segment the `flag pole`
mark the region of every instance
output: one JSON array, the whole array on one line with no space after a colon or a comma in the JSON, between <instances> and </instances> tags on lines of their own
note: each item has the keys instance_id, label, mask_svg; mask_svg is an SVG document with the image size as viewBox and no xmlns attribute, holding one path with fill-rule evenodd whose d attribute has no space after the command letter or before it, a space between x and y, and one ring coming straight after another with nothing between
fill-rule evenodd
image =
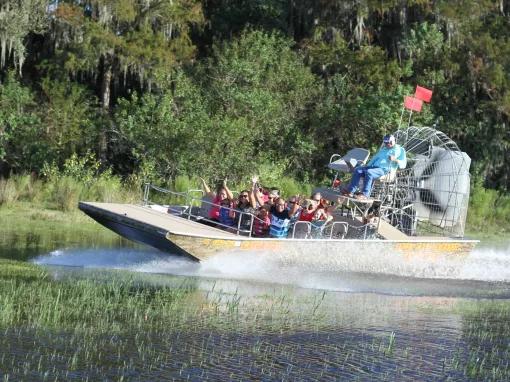
<instances>
[{"instance_id":1,"label":"flag pole","mask_svg":"<svg viewBox=\"0 0 510 382\"><path fill-rule=\"evenodd\" d=\"M401 124L402 124L403 116L405 109L405 105L404 107L403 105L402 110L398 126L398 129L396 130L400 130Z\"/></svg>"},{"instance_id":2,"label":"flag pole","mask_svg":"<svg viewBox=\"0 0 510 382\"><path fill-rule=\"evenodd\" d=\"M410 110L409 118L408 123L407 129L409 129L410 125L413 112L413 110Z\"/></svg>"}]
</instances>

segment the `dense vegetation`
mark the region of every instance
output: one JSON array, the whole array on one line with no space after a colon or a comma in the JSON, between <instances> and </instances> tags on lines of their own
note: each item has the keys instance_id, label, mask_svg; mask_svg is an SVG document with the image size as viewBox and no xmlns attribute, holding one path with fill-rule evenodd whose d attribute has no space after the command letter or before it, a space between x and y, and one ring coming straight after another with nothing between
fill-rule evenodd
<instances>
[{"instance_id":1,"label":"dense vegetation","mask_svg":"<svg viewBox=\"0 0 510 382\"><path fill-rule=\"evenodd\" d=\"M510 110L510 1L377 0L344 1L280 0L145 0L18 0L0 2L0 174L7 178L10 174L34 173L45 177L51 168L63 169L65 161L92 158L100 162L99 172L109 171L125 179L130 176L174 180L177 175L201 175L211 180L228 176L238 182L246 180L255 172L269 180L287 176L303 181L321 179L322 165L333 152L344 152L351 146L375 147L383 133L394 130L399 122L403 96L412 93L417 83L434 90L433 103L413 119L420 124L437 124L473 158L474 178L486 187L508 192L510 187L509 124Z\"/></svg>"}]
</instances>

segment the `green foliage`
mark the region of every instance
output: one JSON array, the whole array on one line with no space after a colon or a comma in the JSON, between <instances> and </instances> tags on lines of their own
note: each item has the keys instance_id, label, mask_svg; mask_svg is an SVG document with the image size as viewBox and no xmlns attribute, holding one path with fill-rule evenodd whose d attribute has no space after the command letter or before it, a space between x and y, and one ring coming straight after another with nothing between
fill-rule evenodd
<instances>
[{"instance_id":1,"label":"green foliage","mask_svg":"<svg viewBox=\"0 0 510 382\"><path fill-rule=\"evenodd\" d=\"M190 178L186 175L178 175L175 179L173 189L178 192L186 192L195 187L192 187Z\"/></svg>"},{"instance_id":2,"label":"green foliage","mask_svg":"<svg viewBox=\"0 0 510 382\"><path fill-rule=\"evenodd\" d=\"M49 25L49 19L47 10L49 5L49 0L19 0L15 1L1 2L0 7L0 69L8 65L7 60L12 59L15 67L21 72L22 67L27 57L27 51L25 45L25 40L29 34L34 33L42 34Z\"/></svg>"},{"instance_id":3,"label":"green foliage","mask_svg":"<svg viewBox=\"0 0 510 382\"><path fill-rule=\"evenodd\" d=\"M246 175L246 168L265 162L282 163L286 168L290 163L301 164L309 162L311 149L313 143L308 135L302 134L302 130L308 121L305 111L312 105L320 90L320 86L310 71L303 63L301 57L291 50L291 42L277 34L268 34L257 31L244 31L239 38L227 43L218 43L213 46L213 55L199 73L205 73L200 77L208 79L201 85L209 90L207 94L211 111L215 116L212 128L213 135L211 156L218 159L216 166L220 173L228 171L238 177L242 174Z\"/></svg>"},{"instance_id":4,"label":"green foliage","mask_svg":"<svg viewBox=\"0 0 510 382\"><path fill-rule=\"evenodd\" d=\"M73 178L87 184L92 183L99 171L100 166L100 162L96 160L95 155L89 151L86 155L80 157L76 154L73 154L70 158L66 160L61 171L55 163L50 164L46 161L41 174L50 180L57 179L60 177L68 177Z\"/></svg>"},{"instance_id":5,"label":"green foliage","mask_svg":"<svg viewBox=\"0 0 510 382\"><path fill-rule=\"evenodd\" d=\"M482 186L482 183L479 178L472 186L469 209L467 219L468 230L472 232L502 234L508 234L510 225L510 196L501 193L495 190L487 189Z\"/></svg>"},{"instance_id":6,"label":"green foliage","mask_svg":"<svg viewBox=\"0 0 510 382\"><path fill-rule=\"evenodd\" d=\"M42 111L42 116L46 130L45 137L55 152L56 158L67 158L76 153L84 152L85 148L93 147L98 138L98 132L95 126L95 112L94 104L97 102L84 86L68 81L53 81L46 77L41 83L42 92L44 96L45 107Z\"/></svg>"},{"instance_id":7,"label":"green foliage","mask_svg":"<svg viewBox=\"0 0 510 382\"><path fill-rule=\"evenodd\" d=\"M307 197L311 196L311 189L310 185L298 183L295 179L288 177L283 177L276 183L281 192L282 195L287 198L294 195L299 195Z\"/></svg>"},{"instance_id":8,"label":"green foliage","mask_svg":"<svg viewBox=\"0 0 510 382\"><path fill-rule=\"evenodd\" d=\"M92 200L106 202L118 202L124 199L122 196L123 190L122 183L119 177L112 176L111 170L108 170L101 173L99 177L97 177L91 185L90 188L81 194L81 199L86 200Z\"/></svg>"},{"instance_id":9,"label":"green foliage","mask_svg":"<svg viewBox=\"0 0 510 382\"><path fill-rule=\"evenodd\" d=\"M64 163L62 170L55 163L51 164L45 163L42 172L46 179L45 186L45 200L53 203L56 208L65 211L69 211L76 208L79 200L99 201L106 202L132 201L134 199L138 199L138 193L133 191L139 186L132 184L124 187L120 177L113 175L111 168L100 172L100 162L95 159L95 155L89 152L81 158L74 154Z\"/></svg>"},{"instance_id":10,"label":"green foliage","mask_svg":"<svg viewBox=\"0 0 510 382\"><path fill-rule=\"evenodd\" d=\"M160 96L146 94L140 97L134 93L130 99L120 100L115 116L115 120L120 130L126 146L130 148L131 153L138 162L145 176L152 177L154 172L163 179L167 179L180 173L195 173L205 160L210 122L201 96L198 90L184 73L178 73L170 85L175 89L166 91Z\"/></svg>"},{"instance_id":11,"label":"green foliage","mask_svg":"<svg viewBox=\"0 0 510 382\"><path fill-rule=\"evenodd\" d=\"M311 73L306 69L296 54L291 51L289 41L275 35L269 35L258 32L246 32L236 41L216 45L212 59L197 70L201 78L209 79L198 84L182 71L173 78L168 90L159 96L148 94L141 97L135 94L128 100L120 100L116 115L116 122L137 160L151 159L156 165L159 175L164 178L171 178L183 173L201 174L206 177L221 178L228 176L235 181L249 178L260 163L279 162L284 166L294 161L304 162L307 154L299 149L304 147L310 152L306 136L299 133L300 127L304 122L303 112L312 100L318 88ZM208 89L204 96L201 89Z\"/></svg>"},{"instance_id":12,"label":"green foliage","mask_svg":"<svg viewBox=\"0 0 510 382\"><path fill-rule=\"evenodd\" d=\"M45 144L42 138L42 133L40 120L35 110L36 104L32 91L27 87L23 86L16 79L14 73L9 72L4 82L0 84L0 163L3 161L11 168L15 170L37 168L40 166L41 160L47 154L49 149Z\"/></svg>"},{"instance_id":13,"label":"green foliage","mask_svg":"<svg viewBox=\"0 0 510 382\"><path fill-rule=\"evenodd\" d=\"M412 118L415 124L430 125L437 121L440 128L471 156L475 170L488 188L510 190L510 134L510 8L507 2L480 1L380 0L341 1L223 0L204 2L196 0L97 0L82 2L67 0L49 4L43 0L21 0L0 5L0 174L38 172L45 161L61 168L75 154L97 153L102 168L110 168L137 187L147 180L171 184L179 174L200 175L210 179L230 178L241 185L257 173L270 184L287 175L303 181L315 181L324 177L323 166L332 153L343 153L353 146L376 148L382 134L398 128L403 97L412 94L416 83L434 89L433 102ZM18 77L8 70L14 65L21 69Z\"/></svg>"},{"instance_id":14,"label":"green foliage","mask_svg":"<svg viewBox=\"0 0 510 382\"><path fill-rule=\"evenodd\" d=\"M117 0L109 1L96 0L85 3L78 3L74 1L64 1L59 3L54 13L55 32L52 37L58 45L64 45L66 49L57 52L56 59L62 63L65 70L71 73L84 72L100 73L103 85L110 85L110 81L122 78L129 74L136 75L143 82L152 83L160 72L175 66L177 62L190 59L196 51L189 37L192 25L200 26L204 21L200 2L196 0L166 0L160 1L150 0L142 3L134 0ZM107 101L104 91L100 101Z\"/></svg>"}]
</instances>

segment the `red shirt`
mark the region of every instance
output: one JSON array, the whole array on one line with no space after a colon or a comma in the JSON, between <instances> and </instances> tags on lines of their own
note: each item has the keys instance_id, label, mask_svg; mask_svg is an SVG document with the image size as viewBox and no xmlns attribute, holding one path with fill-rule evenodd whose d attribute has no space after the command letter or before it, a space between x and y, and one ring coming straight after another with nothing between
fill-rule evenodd
<instances>
[{"instance_id":1,"label":"red shirt","mask_svg":"<svg viewBox=\"0 0 510 382\"><path fill-rule=\"evenodd\" d=\"M210 219L219 220L220 210L220 205L221 200L219 196L215 196L212 202L213 204L210 209L209 212L209 217Z\"/></svg>"},{"instance_id":2,"label":"red shirt","mask_svg":"<svg viewBox=\"0 0 510 382\"><path fill-rule=\"evenodd\" d=\"M313 219L316 211L315 209L311 210L307 210L303 209L301 212L301 213L298 220L301 221L306 221L311 222Z\"/></svg>"},{"instance_id":3,"label":"red shirt","mask_svg":"<svg viewBox=\"0 0 510 382\"><path fill-rule=\"evenodd\" d=\"M253 232L254 236L262 237L267 236L270 225L270 219L268 214L263 221L261 218L255 218L253 222Z\"/></svg>"}]
</instances>

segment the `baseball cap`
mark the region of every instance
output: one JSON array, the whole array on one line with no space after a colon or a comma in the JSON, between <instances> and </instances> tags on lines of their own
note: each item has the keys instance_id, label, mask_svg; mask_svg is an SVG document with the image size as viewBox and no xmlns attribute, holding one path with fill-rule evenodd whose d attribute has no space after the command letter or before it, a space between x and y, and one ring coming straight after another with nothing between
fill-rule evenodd
<instances>
[{"instance_id":1,"label":"baseball cap","mask_svg":"<svg viewBox=\"0 0 510 382\"><path fill-rule=\"evenodd\" d=\"M394 135L389 134L385 135L383 139L383 143L395 143L395 137L393 136Z\"/></svg>"}]
</instances>

